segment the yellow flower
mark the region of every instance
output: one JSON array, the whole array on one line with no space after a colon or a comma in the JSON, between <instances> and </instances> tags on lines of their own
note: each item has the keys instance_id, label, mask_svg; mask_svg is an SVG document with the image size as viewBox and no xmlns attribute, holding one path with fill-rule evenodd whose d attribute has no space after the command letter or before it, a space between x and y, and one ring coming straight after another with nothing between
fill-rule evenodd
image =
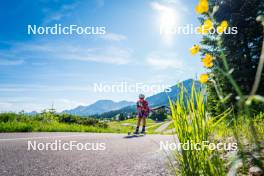
<instances>
[{"instance_id":1,"label":"yellow flower","mask_svg":"<svg viewBox=\"0 0 264 176\"><path fill-rule=\"evenodd\" d=\"M213 22L209 19L208 19L204 21L204 26L207 28L211 29L213 26Z\"/></svg>"},{"instance_id":2,"label":"yellow flower","mask_svg":"<svg viewBox=\"0 0 264 176\"><path fill-rule=\"evenodd\" d=\"M213 62L204 62L204 67L209 68L213 67L214 63L213 65Z\"/></svg>"},{"instance_id":3,"label":"yellow flower","mask_svg":"<svg viewBox=\"0 0 264 176\"><path fill-rule=\"evenodd\" d=\"M197 5L195 9L198 14L200 14L207 13L209 9L208 0L200 0L198 5Z\"/></svg>"},{"instance_id":4,"label":"yellow flower","mask_svg":"<svg viewBox=\"0 0 264 176\"><path fill-rule=\"evenodd\" d=\"M207 82L209 78L209 75L207 74L201 74L199 78L200 82L203 84Z\"/></svg>"},{"instance_id":5,"label":"yellow flower","mask_svg":"<svg viewBox=\"0 0 264 176\"><path fill-rule=\"evenodd\" d=\"M191 54L194 55L196 55L200 50L200 46L198 45L194 45L193 47L189 49Z\"/></svg>"},{"instance_id":6,"label":"yellow flower","mask_svg":"<svg viewBox=\"0 0 264 176\"><path fill-rule=\"evenodd\" d=\"M203 34L204 34L203 31L202 26L201 26L197 29L198 33Z\"/></svg>"},{"instance_id":7,"label":"yellow flower","mask_svg":"<svg viewBox=\"0 0 264 176\"><path fill-rule=\"evenodd\" d=\"M212 62L213 60L213 56L209 54L205 54L204 58L202 59L206 62Z\"/></svg>"},{"instance_id":8,"label":"yellow flower","mask_svg":"<svg viewBox=\"0 0 264 176\"><path fill-rule=\"evenodd\" d=\"M204 65L204 67L209 68L213 67L214 63L213 65L213 56L212 56L209 54L205 54L205 56L202 60L202 61Z\"/></svg>"},{"instance_id":9,"label":"yellow flower","mask_svg":"<svg viewBox=\"0 0 264 176\"><path fill-rule=\"evenodd\" d=\"M202 34L208 34L209 32L213 27L213 23L210 19L206 19L208 20L205 20L203 25L199 27L197 31Z\"/></svg>"},{"instance_id":10,"label":"yellow flower","mask_svg":"<svg viewBox=\"0 0 264 176\"><path fill-rule=\"evenodd\" d=\"M220 34L224 33L224 32L228 27L229 26L227 21L225 20L223 21L222 21L220 25L217 27L217 32Z\"/></svg>"}]
</instances>

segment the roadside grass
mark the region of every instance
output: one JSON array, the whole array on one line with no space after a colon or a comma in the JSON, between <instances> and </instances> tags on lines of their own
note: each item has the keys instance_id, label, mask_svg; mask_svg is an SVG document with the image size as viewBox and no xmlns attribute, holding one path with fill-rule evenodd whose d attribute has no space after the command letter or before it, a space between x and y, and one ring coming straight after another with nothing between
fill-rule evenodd
<instances>
[{"instance_id":1,"label":"roadside grass","mask_svg":"<svg viewBox=\"0 0 264 176\"><path fill-rule=\"evenodd\" d=\"M189 97L183 86L178 99L174 102L170 101L170 105L172 113L172 117L178 139L181 144L187 144L191 145L196 144L202 145L204 141L208 141L209 143L213 143L214 141L211 137L213 133L214 128L221 120L227 116L227 112L216 118L212 118L207 116L205 104L205 100L202 91L196 91L193 84L192 90ZM175 175L216 175L220 176L225 175L225 170L224 163L219 154L217 150L211 150L207 147L201 147L200 150L193 149L189 148L186 149L182 148L178 151L174 151L173 155L178 163L177 165L173 165L174 171L176 172Z\"/></svg>"},{"instance_id":2,"label":"roadside grass","mask_svg":"<svg viewBox=\"0 0 264 176\"><path fill-rule=\"evenodd\" d=\"M251 133L250 130L250 125L251 123L256 131L256 134L258 134L258 138L263 141L264 141L264 113L261 113L251 118L245 116L241 116L236 122L235 125L229 124L227 124L223 122L218 125L215 130L215 138L218 139L226 138L231 137L233 136L234 130L238 131L239 132L238 134L240 138L244 138L250 140L252 143L254 138Z\"/></svg>"},{"instance_id":3,"label":"roadside grass","mask_svg":"<svg viewBox=\"0 0 264 176\"><path fill-rule=\"evenodd\" d=\"M172 151L172 155L174 156L177 163L172 165L175 175L209 175L248 175L249 168L257 164L262 169L264 165L264 117L264 113L260 113L257 115L251 117L246 114L234 115L231 107L218 116L214 117L207 113L206 98L200 90L196 91L193 85L190 97L186 97L186 93L184 87L182 87L180 95L176 102L170 101L171 111L177 137L180 143L183 144L189 143L190 144L201 144L205 141L216 144L222 143L227 145L237 143L237 149L209 150L209 144L200 150L192 149L182 149L178 151Z\"/></svg>"},{"instance_id":4,"label":"roadside grass","mask_svg":"<svg viewBox=\"0 0 264 176\"><path fill-rule=\"evenodd\" d=\"M115 132L113 129L109 128L102 128L93 126L89 126L74 124L68 124L55 122L51 123L33 122L27 123L29 122L7 122L5 123L1 122L0 125L0 132L87 132L106 133L110 133Z\"/></svg>"},{"instance_id":5,"label":"roadside grass","mask_svg":"<svg viewBox=\"0 0 264 176\"><path fill-rule=\"evenodd\" d=\"M232 152L228 151L223 151L220 156L225 159L226 171L229 175L248 175L249 171L252 166L257 166L262 169L264 168L264 137L264 118L263 113L261 113L255 117L245 116L239 116L236 121L232 124L228 124L223 122L218 125L215 130L212 136L218 143L237 143L238 149Z\"/></svg>"},{"instance_id":6,"label":"roadside grass","mask_svg":"<svg viewBox=\"0 0 264 176\"><path fill-rule=\"evenodd\" d=\"M30 116L25 114L5 113L0 114L0 132L84 132L107 133L126 133L134 131L137 120L136 118L133 118L121 121L117 121L103 122L97 119L90 118L88 117L84 118L76 116L62 114L62 115L46 112L46 113L35 115ZM149 134L153 134L156 128L160 127L160 124L151 119L147 119L147 126L153 126L146 132Z\"/></svg>"},{"instance_id":7,"label":"roadside grass","mask_svg":"<svg viewBox=\"0 0 264 176\"><path fill-rule=\"evenodd\" d=\"M175 128L174 123L171 123L168 127L167 129L169 130L170 129L174 129Z\"/></svg>"}]
</instances>

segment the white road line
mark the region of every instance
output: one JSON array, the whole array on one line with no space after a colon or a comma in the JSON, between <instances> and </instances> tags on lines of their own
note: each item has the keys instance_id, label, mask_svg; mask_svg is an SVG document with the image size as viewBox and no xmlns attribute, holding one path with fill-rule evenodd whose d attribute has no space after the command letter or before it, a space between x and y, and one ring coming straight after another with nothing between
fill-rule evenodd
<instances>
[{"instance_id":1,"label":"white road line","mask_svg":"<svg viewBox=\"0 0 264 176\"><path fill-rule=\"evenodd\" d=\"M0 139L0 143L2 141L12 141L23 140L42 139L57 138L73 137L83 136L87 136L87 133L86 135L82 134L78 135L74 135L62 136L54 136L40 137L35 137L21 138L14 138L4 139Z\"/></svg>"}]
</instances>

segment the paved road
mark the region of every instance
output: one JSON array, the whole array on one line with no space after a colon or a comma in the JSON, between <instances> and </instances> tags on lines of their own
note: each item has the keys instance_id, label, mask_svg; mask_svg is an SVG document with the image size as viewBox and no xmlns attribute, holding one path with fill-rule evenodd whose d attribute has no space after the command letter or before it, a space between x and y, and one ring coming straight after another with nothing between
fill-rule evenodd
<instances>
[{"instance_id":1,"label":"paved road","mask_svg":"<svg viewBox=\"0 0 264 176\"><path fill-rule=\"evenodd\" d=\"M142 137L126 138L121 134L104 134L82 133L0 133L0 176L27 175L75 175L98 176L142 176L169 175L168 170L168 161L164 151L160 150L160 141L173 141L172 136L153 135L149 135ZM72 144L82 143L83 145L87 143L89 144L87 148L93 147L93 150L84 150L78 151L76 147L69 151L60 150L52 151L50 146L48 146L47 150L36 151L32 150L32 145L29 151L28 148L28 142L36 142L40 148L45 144L55 142L62 144L68 143L71 141L76 141ZM98 150L104 148L105 145L105 150Z\"/></svg>"},{"instance_id":2,"label":"paved road","mask_svg":"<svg viewBox=\"0 0 264 176\"><path fill-rule=\"evenodd\" d=\"M172 119L171 121L165 123L155 130L155 132L162 132L166 130L167 129L169 125L173 123Z\"/></svg>"}]
</instances>

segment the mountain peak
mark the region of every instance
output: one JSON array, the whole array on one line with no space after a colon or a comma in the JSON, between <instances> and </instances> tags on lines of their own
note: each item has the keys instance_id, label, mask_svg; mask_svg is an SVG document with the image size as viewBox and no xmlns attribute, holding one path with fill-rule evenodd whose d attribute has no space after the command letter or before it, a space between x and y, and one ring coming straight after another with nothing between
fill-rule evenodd
<instances>
[{"instance_id":1,"label":"mountain peak","mask_svg":"<svg viewBox=\"0 0 264 176\"><path fill-rule=\"evenodd\" d=\"M79 106L73 109L69 110L62 111L65 113L72 114L74 114L83 116L96 115L94 114L99 114L110 111L120 109L124 107L129 106L136 103L132 102L126 101L123 101L115 102L111 100L99 100L94 103L87 106Z\"/></svg>"}]
</instances>

